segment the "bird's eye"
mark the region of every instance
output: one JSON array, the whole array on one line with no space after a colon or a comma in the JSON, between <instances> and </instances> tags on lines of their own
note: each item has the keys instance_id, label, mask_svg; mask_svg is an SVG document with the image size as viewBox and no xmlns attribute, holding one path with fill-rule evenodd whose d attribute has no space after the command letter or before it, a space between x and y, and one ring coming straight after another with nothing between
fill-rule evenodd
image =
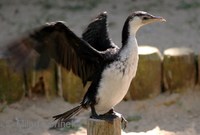
<instances>
[{"instance_id":1,"label":"bird's eye","mask_svg":"<svg viewBox=\"0 0 200 135\"><path fill-rule=\"evenodd\" d=\"M148 17L143 17L143 20L148 20Z\"/></svg>"}]
</instances>

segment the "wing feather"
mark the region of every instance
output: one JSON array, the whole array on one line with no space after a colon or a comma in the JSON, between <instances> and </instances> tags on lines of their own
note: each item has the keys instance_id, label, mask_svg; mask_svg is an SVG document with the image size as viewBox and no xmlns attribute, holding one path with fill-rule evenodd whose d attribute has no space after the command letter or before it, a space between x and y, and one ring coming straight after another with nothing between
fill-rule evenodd
<instances>
[{"instance_id":1,"label":"wing feather","mask_svg":"<svg viewBox=\"0 0 200 135\"><path fill-rule=\"evenodd\" d=\"M113 48L119 49L112 41L109 36L108 29L107 16L107 12L102 12L90 23L84 31L82 35L82 38L90 44L91 46L100 51L104 51L108 49Z\"/></svg>"},{"instance_id":2,"label":"wing feather","mask_svg":"<svg viewBox=\"0 0 200 135\"><path fill-rule=\"evenodd\" d=\"M85 41L78 37L66 26L61 22L55 22L42 27L37 29L33 32L8 45L8 48L5 55L9 56L8 58L14 67L19 68L26 66L30 64L29 62L36 58L40 60L38 66L41 66L41 63L46 63L44 67L48 65L51 57L58 63L68 70L72 70L74 74L78 75L82 80L84 84L91 78L96 71L99 67L99 66L103 61L102 52L98 51L92 47Z\"/></svg>"}]
</instances>

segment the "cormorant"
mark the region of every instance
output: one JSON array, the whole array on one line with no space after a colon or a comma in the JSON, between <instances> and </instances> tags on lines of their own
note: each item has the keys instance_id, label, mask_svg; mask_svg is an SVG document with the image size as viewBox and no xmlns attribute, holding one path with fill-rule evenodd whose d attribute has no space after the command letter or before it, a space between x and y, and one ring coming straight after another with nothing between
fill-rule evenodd
<instances>
[{"instance_id":1,"label":"cormorant","mask_svg":"<svg viewBox=\"0 0 200 135\"><path fill-rule=\"evenodd\" d=\"M91 108L91 117L94 118L109 119L110 116L116 116L113 107L116 105L123 99L127 92L132 79L135 77L138 63L138 44L136 38L136 33L140 27L153 22L162 22L166 20L161 17L155 16L143 11L136 11L129 15L124 24L122 32L122 47L120 48L113 43L108 34L107 23L107 13L105 12L98 15L89 25L84 32L81 38L77 36L62 22L55 22L49 23L37 29L25 36L8 45L5 55L9 56L10 63L17 68L21 68L27 66L36 56L37 60L36 68L42 65L42 67L47 67L50 59L54 59L59 64L68 70L72 70L73 73L81 78L84 85L89 81L93 81L92 82L85 95L79 105L72 109L62 114L52 117L59 122L54 126L59 126L62 122L66 122L73 117L79 114L84 109Z\"/></svg>"}]
</instances>

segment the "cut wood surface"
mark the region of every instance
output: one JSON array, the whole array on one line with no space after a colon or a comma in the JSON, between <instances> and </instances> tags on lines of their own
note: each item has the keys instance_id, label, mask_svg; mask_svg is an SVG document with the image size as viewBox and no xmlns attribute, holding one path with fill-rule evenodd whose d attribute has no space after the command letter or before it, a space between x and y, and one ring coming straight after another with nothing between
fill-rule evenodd
<instances>
[{"instance_id":1,"label":"cut wood surface","mask_svg":"<svg viewBox=\"0 0 200 135\"><path fill-rule=\"evenodd\" d=\"M88 121L87 130L87 135L121 135L121 118L119 117L115 118L114 118L112 122L109 122L104 120L94 119L90 118Z\"/></svg>"},{"instance_id":2,"label":"cut wood surface","mask_svg":"<svg viewBox=\"0 0 200 135\"><path fill-rule=\"evenodd\" d=\"M140 99L151 98L156 96L160 93L161 89L161 81L162 67L161 69L162 61L162 56L160 52L157 48L149 46L139 46L139 59L138 68L137 70L136 77L133 79L129 89L132 99Z\"/></svg>"},{"instance_id":3,"label":"cut wood surface","mask_svg":"<svg viewBox=\"0 0 200 135\"><path fill-rule=\"evenodd\" d=\"M191 49L187 48L171 48L164 51L163 71L163 75L164 85L165 90L169 90L172 92L180 92L194 87L196 79L196 74L197 72L194 53Z\"/></svg>"}]
</instances>

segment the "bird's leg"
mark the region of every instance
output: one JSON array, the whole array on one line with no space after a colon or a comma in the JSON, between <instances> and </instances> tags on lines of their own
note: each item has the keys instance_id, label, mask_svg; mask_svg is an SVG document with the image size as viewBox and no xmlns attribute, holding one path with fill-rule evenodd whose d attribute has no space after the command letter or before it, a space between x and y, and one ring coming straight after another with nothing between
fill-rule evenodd
<instances>
[{"instance_id":1,"label":"bird's leg","mask_svg":"<svg viewBox=\"0 0 200 135\"><path fill-rule=\"evenodd\" d=\"M90 117L90 118L99 119L99 115L97 114L95 109L94 106L94 105L89 106L91 107L91 113L92 113Z\"/></svg>"},{"instance_id":2,"label":"bird's leg","mask_svg":"<svg viewBox=\"0 0 200 135\"><path fill-rule=\"evenodd\" d=\"M115 112L113 108L110 110L105 114L103 115L112 115L114 119L114 116L116 118L117 117L121 117L121 121L122 127L124 130L127 126L127 121L123 116L123 115L116 112Z\"/></svg>"}]
</instances>

